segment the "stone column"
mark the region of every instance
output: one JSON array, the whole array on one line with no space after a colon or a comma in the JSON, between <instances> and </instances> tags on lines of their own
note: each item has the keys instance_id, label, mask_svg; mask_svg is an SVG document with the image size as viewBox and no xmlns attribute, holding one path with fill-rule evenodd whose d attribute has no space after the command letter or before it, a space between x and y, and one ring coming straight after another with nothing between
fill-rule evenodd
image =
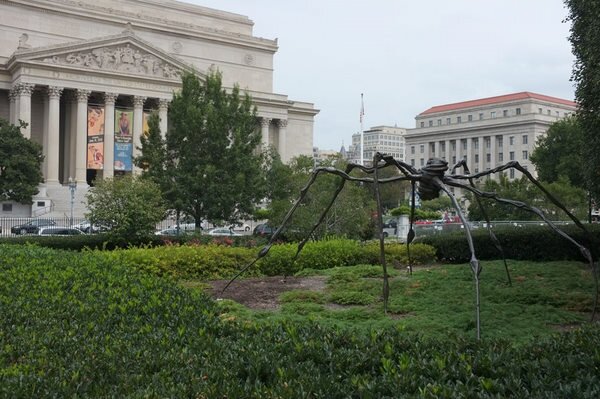
<instances>
[{"instance_id":1,"label":"stone column","mask_svg":"<svg viewBox=\"0 0 600 399\"><path fill-rule=\"evenodd\" d=\"M87 106L88 98L91 93L91 90L79 89L77 91L77 102L75 146L75 179L79 185L87 185Z\"/></svg>"},{"instance_id":2,"label":"stone column","mask_svg":"<svg viewBox=\"0 0 600 399\"><path fill-rule=\"evenodd\" d=\"M444 156L446 161L450 164L452 163L452 154L450 140L445 140L445 151Z\"/></svg>"},{"instance_id":3,"label":"stone column","mask_svg":"<svg viewBox=\"0 0 600 399\"><path fill-rule=\"evenodd\" d=\"M76 91L69 91L67 99L67 104L69 108L69 124L68 122L69 129L67 132L69 138L68 143L68 168L65 177L65 183L68 182L68 178L70 177L74 178L75 174L76 154L77 121L77 106L78 100Z\"/></svg>"},{"instance_id":4,"label":"stone column","mask_svg":"<svg viewBox=\"0 0 600 399\"><path fill-rule=\"evenodd\" d=\"M440 142L437 140L436 139L433 143L434 151L434 156L437 158L441 159L442 157L441 153Z\"/></svg>"},{"instance_id":5,"label":"stone column","mask_svg":"<svg viewBox=\"0 0 600 399\"><path fill-rule=\"evenodd\" d=\"M460 162L462 158L462 143L460 138L456 138L458 139L455 139L455 151L456 163ZM463 173L461 169L459 173Z\"/></svg>"},{"instance_id":6,"label":"stone column","mask_svg":"<svg viewBox=\"0 0 600 399\"><path fill-rule=\"evenodd\" d=\"M269 143L269 128L271 121L271 119L262 117L260 121L261 125L262 145L264 148L268 147Z\"/></svg>"},{"instance_id":7,"label":"stone column","mask_svg":"<svg viewBox=\"0 0 600 399\"><path fill-rule=\"evenodd\" d=\"M54 86L50 86L47 91L48 97L48 103L46 125L44 140L44 146L46 149L46 183L58 183L59 179L60 133L60 126L59 122L60 118L60 97L64 88Z\"/></svg>"},{"instance_id":8,"label":"stone column","mask_svg":"<svg viewBox=\"0 0 600 399\"><path fill-rule=\"evenodd\" d=\"M27 123L27 127L21 130L23 136L27 138L31 138L31 96L35 85L27 83L20 83L18 86L18 107L17 120L21 120L26 123Z\"/></svg>"},{"instance_id":9,"label":"stone column","mask_svg":"<svg viewBox=\"0 0 600 399\"><path fill-rule=\"evenodd\" d=\"M146 98L141 96L134 96L133 102L134 106L133 125L133 156L134 160L140 154L139 147L141 147L141 143L140 139L143 132L143 108L144 102ZM133 169L134 173L140 172L138 168L134 166Z\"/></svg>"},{"instance_id":10,"label":"stone column","mask_svg":"<svg viewBox=\"0 0 600 399\"><path fill-rule=\"evenodd\" d=\"M486 154L485 141L485 137L481 136L480 138L479 136L479 161L478 166L479 172L481 172L485 171Z\"/></svg>"},{"instance_id":11,"label":"stone column","mask_svg":"<svg viewBox=\"0 0 600 399\"><path fill-rule=\"evenodd\" d=\"M103 174L103 178L110 178L114 176L114 144L115 122L115 102L118 96L116 93L104 93L105 111L104 138L104 155Z\"/></svg>"},{"instance_id":12,"label":"stone column","mask_svg":"<svg viewBox=\"0 0 600 399\"><path fill-rule=\"evenodd\" d=\"M282 162L286 163L287 159L287 133L286 128L289 120L279 119L277 123L278 129L279 130L278 135L279 138L278 149Z\"/></svg>"},{"instance_id":13,"label":"stone column","mask_svg":"<svg viewBox=\"0 0 600 399\"><path fill-rule=\"evenodd\" d=\"M17 107L17 103L18 91L17 87L14 87L10 89L9 94L9 122L16 125L18 121L17 120L17 113L18 115Z\"/></svg>"},{"instance_id":14,"label":"stone column","mask_svg":"<svg viewBox=\"0 0 600 399\"><path fill-rule=\"evenodd\" d=\"M170 100L168 99L159 99L159 116L160 120L159 124L161 135L162 138L165 139L167 130L168 128L168 107Z\"/></svg>"},{"instance_id":15,"label":"stone column","mask_svg":"<svg viewBox=\"0 0 600 399\"><path fill-rule=\"evenodd\" d=\"M467 138L467 150L465 156L466 154L466 163L471 173L474 173L474 169L475 165L472 158L473 144L473 139L471 138Z\"/></svg>"},{"instance_id":16,"label":"stone column","mask_svg":"<svg viewBox=\"0 0 600 399\"><path fill-rule=\"evenodd\" d=\"M43 101L42 129L42 146L43 154L44 158L42 164L42 173L45 181L47 181L48 159L48 141L49 137L48 133L49 109L49 89L46 89L44 94Z\"/></svg>"},{"instance_id":17,"label":"stone column","mask_svg":"<svg viewBox=\"0 0 600 399\"><path fill-rule=\"evenodd\" d=\"M424 152L422 155L422 156L424 159L424 165L426 165L428 160L430 159L430 143L427 141L423 143L424 147ZM419 166L419 168L421 168L420 164ZM419 151L420 153L420 148ZM420 161L418 162L420 163Z\"/></svg>"},{"instance_id":18,"label":"stone column","mask_svg":"<svg viewBox=\"0 0 600 399\"><path fill-rule=\"evenodd\" d=\"M495 135L491 135L490 138L490 152L491 156L490 161L490 169L491 169L495 168L496 164L496 156L497 158L496 152L497 152L496 148L497 138ZM492 176L493 179L496 176Z\"/></svg>"}]
</instances>

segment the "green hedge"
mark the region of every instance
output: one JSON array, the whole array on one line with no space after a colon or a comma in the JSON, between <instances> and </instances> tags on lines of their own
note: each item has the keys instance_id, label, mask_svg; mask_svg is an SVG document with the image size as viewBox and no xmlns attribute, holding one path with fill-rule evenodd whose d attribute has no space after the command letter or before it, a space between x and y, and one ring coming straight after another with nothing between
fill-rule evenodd
<instances>
[{"instance_id":1,"label":"green hedge","mask_svg":"<svg viewBox=\"0 0 600 399\"><path fill-rule=\"evenodd\" d=\"M542 261L555 260L584 260L577 247L546 226L525 226L523 227L514 227L494 228L493 230L501 245L507 259ZM437 258L444 261L458 263L464 263L470 261L470 254L465 234L463 230L456 232L433 235L422 237L418 241L435 247ZM582 230L573 225L560 226L560 228L577 241L587 246L593 251L597 259L600 252L600 225L593 225L585 224L591 235L584 234ZM472 230L476 256L481 260L502 258L490 238L487 229L483 228Z\"/></svg>"},{"instance_id":2,"label":"green hedge","mask_svg":"<svg viewBox=\"0 0 600 399\"><path fill-rule=\"evenodd\" d=\"M80 253L57 251L31 246L0 246L0 391L0 397L30 398L99 397L250 398L449 397L479 398L518 397L600 398L600 358L598 354L600 328L597 324L516 347L505 341L475 341L460 338L428 339L393 328L361 334L351 329L342 330L313 323L242 323L220 316L212 301L194 291L181 288L169 281L136 271L97 252Z\"/></svg>"},{"instance_id":3,"label":"green hedge","mask_svg":"<svg viewBox=\"0 0 600 399\"><path fill-rule=\"evenodd\" d=\"M123 263L161 276L166 275L177 278L192 279L221 279L231 277L244 266L256 259L261 248L232 247L220 245L166 245L168 246L132 248L110 251L102 251L102 255L115 262ZM267 275L291 275L305 268L320 269L361 264L379 264L379 247L376 243L362 244L354 240L342 239L332 239L307 243L295 263L294 257L298 248L297 244L280 244L271 246L270 252L247 271L246 276ZM435 260L434 250L430 245L418 244L411 247L411 253L414 264L430 263ZM395 244L386 244L386 258L391 265L398 264L407 265L406 245Z\"/></svg>"}]
</instances>

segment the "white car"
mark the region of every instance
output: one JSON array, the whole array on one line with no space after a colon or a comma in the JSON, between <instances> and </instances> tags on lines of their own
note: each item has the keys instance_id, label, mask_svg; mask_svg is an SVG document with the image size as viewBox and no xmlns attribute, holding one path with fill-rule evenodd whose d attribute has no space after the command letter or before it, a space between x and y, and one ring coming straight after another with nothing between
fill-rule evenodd
<instances>
[{"instance_id":1,"label":"white car","mask_svg":"<svg viewBox=\"0 0 600 399\"><path fill-rule=\"evenodd\" d=\"M222 228L215 228L207 232L207 235L214 236L242 236L242 235L230 229L225 227L220 227Z\"/></svg>"},{"instance_id":2,"label":"white car","mask_svg":"<svg viewBox=\"0 0 600 399\"><path fill-rule=\"evenodd\" d=\"M48 227L43 227L39 229L38 235L43 236L67 236L84 235L85 233L77 228L64 226L52 226Z\"/></svg>"},{"instance_id":3,"label":"white car","mask_svg":"<svg viewBox=\"0 0 600 399\"><path fill-rule=\"evenodd\" d=\"M232 224L230 227L230 229L236 231L241 231L248 232L252 229L251 228L248 224L241 222L237 222L239 223Z\"/></svg>"}]
</instances>

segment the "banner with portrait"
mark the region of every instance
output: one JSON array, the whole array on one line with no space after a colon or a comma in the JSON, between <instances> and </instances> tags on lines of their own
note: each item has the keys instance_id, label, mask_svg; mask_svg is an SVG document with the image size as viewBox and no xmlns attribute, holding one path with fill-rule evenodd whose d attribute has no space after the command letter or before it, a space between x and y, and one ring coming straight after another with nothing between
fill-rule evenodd
<instances>
[{"instance_id":1,"label":"banner with portrait","mask_svg":"<svg viewBox=\"0 0 600 399\"><path fill-rule=\"evenodd\" d=\"M115 110L114 161L114 171L132 171L133 143L132 139L133 129L133 111L122 109L117 109Z\"/></svg>"},{"instance_id":2,"label":"banner with portrait","mask_svg":"<svg viewBox=\"0 0 600 399\"><path fill-rule=\"evenodd\" d=\"M149 127L148 120L151 114L151 112L146 112L146 110L143 114L143 127L142 131L144 135L145 136L147 137L149 133Z\"/></svg>"},{"instance_id":3,"label":"banner with portrait","mask_svg":"<svg viewBox=\"0 0 600 399\"><path fill-rule=\"evenodd\" d=\"M87 169L103 170L104 154L105 114L104 107L91 105L88 106L87 125Z\"/></svg>"}]
</instances>

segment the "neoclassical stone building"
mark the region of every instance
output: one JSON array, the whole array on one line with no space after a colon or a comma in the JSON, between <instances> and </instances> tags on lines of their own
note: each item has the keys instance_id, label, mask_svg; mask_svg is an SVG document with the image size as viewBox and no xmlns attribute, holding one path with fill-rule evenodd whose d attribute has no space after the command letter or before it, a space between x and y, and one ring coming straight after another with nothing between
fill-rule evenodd
<instances>
[{"instance_id":1,"label":"neoclassical stone building","mask_svg":"<svg viewBox=\"0 0 600 399\"><path fill-rule=\"evenodd\" d=\"M145 118L150 111L158 109L163 132L168 127L167 108L173 94L180 86L182 72L192 70L202 75L212 68L222 72L224 85L231 88L236 83L252 96L257 107L264 145L274 145L285 162L299 154L312 155L314 117L318 112L311 103L290 100L286 95L273 93L273 58L278 48L277 41L252 36L253 23L248 17L171 0L0 0L0 116L16 124L20 119L29 125L22 133L43 145L45 158L43 172L45 181L32 206L3 203L0 216L38 216L42 214L61 216L67 214L70 207L69 177L77 182L75 213L81 215L84 211L82 201L92 179L132 171L131 161L144 128Z\"/></svg>"}]
</instances>

